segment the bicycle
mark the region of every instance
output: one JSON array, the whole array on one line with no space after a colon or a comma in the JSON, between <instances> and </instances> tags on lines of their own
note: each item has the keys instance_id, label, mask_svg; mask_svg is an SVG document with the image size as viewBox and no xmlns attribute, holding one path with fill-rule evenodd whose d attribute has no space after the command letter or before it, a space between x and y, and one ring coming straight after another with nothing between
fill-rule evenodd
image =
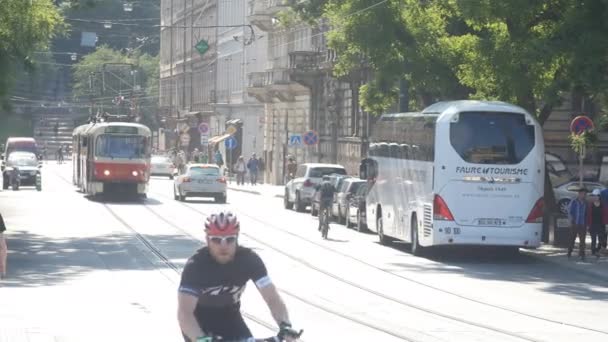
<instances>
[{"instance_id":1,"label":"bicycle","mask_svg":"<svg viewBox=\"0 0 608 342\"><path fill-rule=\"evenodd\" d=\"M235 340L225 340L220 337L208 337L202 338L195 342L283 342L285 341L284 337L280 334L271 337L263 338L249 338L233 341ZM298 332L294 330L288 333L289 336L297 339L303 334L303 329Z\"/></svg>"}]
</instances>

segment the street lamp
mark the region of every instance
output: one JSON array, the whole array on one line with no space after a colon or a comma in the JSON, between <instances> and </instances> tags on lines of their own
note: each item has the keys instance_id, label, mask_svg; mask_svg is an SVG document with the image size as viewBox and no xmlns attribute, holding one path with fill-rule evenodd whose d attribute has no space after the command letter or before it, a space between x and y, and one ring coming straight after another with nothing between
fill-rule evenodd
<instances>
[{"instance_id":1,"label":"street lamp","mask_svg":"<svg viewBox=\"0 0 608 342\"><path fill-rule=\"evenodd\" d=\"M77 59L77 55L76 53L72 53L70 56L70 57L72 61L76 61Z\"/></svg>"},{"instance_id":2,"label":"street lamp","mask_svg":"<svg viewBox=\"0 0 608 342\"><path fill-rule=\"evenodd\" d=\"M105 21L104 24L104 28L107 29L111 29L112 27L112 23L109 21Z\"/></svg>"}]
</instances>

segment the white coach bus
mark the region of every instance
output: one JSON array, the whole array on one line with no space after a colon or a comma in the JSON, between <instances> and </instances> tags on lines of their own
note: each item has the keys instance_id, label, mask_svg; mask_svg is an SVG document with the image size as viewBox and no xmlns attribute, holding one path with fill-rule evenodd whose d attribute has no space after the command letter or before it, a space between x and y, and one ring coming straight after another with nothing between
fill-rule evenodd
<instances>
[{"instance_id":1,"label":"white coach bus","mask_svg":"<svg viewBox=\"0 0 608 342\"><path fill-rule=\"evenodd\" d=\"M377 232L382 244L396 238L411 243L412 254L419 254L424 247L443 245L474 245L503 246L515 251L518 247L536 247L540 245L542 227L544 182L544 145L541 127L534 117L520 107L502 102L468 101L439 102L418 113L384 114L378 121L370 138L369 157L362 162L362 176L371 184L367 200L367 223L370 230Z\"/></svg>"}]
</instances>

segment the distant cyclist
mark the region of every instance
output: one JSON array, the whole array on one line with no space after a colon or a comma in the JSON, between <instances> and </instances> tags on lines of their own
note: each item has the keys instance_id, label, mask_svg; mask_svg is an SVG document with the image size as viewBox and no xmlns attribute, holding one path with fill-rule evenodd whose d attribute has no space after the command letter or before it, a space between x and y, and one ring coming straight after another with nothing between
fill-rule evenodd
<instances>
[{"instance_id":1,"label":"distant cyclist","mask_svg":"<svg viewBox=\"0 0 608 342\"><path fill-rule=\"evenodd\" d=\"M319 225L318 229L320 232L323 224L327 224L330 222L324 222L325 218L329 219L331 208L333 203L334 195L336 190L330 181L330 177L328 175L324 175L322 183L319 184L318 189L320 193L319 200ZM324 216L324 210L328 210L327 216Z\"/></svg>"},{"instance_id":2,"label":"distant cyclist","mask_svg":"<svg viewBox=\"0 0 608 342\"><path fill-rule=\"evenodd\" d=\"M295 341L298 333L291 329L287 308L269 277L264 262L253 250L238 245L238 237L240 225L235 215L228 211L210 215L205 224L207 247L202 248L189 258L183 271L178 294L178 321L186 342L200 342L215 341L214 338L221 338L225 341L244 341L253 337L240 312L240 298L248 281L252 280L267 304L273 317L280 327L279 336L286 341Z\"/></svg>"}]
</instances>

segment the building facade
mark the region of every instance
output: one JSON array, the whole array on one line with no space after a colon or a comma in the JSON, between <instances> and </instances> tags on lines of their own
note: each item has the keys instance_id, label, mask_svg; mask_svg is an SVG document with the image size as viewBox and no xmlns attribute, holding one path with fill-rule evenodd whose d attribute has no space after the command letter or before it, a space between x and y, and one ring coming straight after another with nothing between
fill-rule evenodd
<instances>
[{"instance_id":1,"label":"building facade","mask_svg":"<svg viewBox=\"0 0 608 342\"><path fill-rule=\"evenodd\" d=\"M333 63L336 59L335 53L328 49L325 37L328 27L314 27L304 24L286 28L281 26L276 17L279 12L287 7L287 0L252 0L249 17L250 22L268 35L268 63L265 71L248 74L249 87L247 92L265 105L264 154L268 167L265 173L265 180L270 183L281 184L285 182L285 162L288 155L295 156L298 163L311 162L337 163L345 166L351 175L358 173L360 160L366 153L367 140L370 117L360 109L358 93L360 84L367 81L369 75L365 69L355 72L343 79L338 79L332 76ZM309 131L314 131L318 137L318 143L313 145L294 145L291 136L302 135Z\"/></svg>"}]
</instances>

